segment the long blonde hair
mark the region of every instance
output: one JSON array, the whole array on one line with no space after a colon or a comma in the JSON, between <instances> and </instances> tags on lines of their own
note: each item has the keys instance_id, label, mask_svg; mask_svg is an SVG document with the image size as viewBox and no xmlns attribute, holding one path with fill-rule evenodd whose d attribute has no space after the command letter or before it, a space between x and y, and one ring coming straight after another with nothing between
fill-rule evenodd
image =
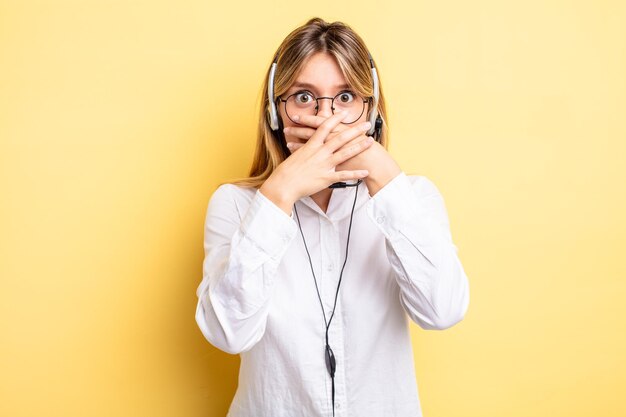
<instances>
[{"instance_id":1,"label":"long blonde hair","mask_svg":"<svg viewBox=\"0 0 626 417\"><path fill-rule=\"evenodd\" d=\"M347 25L341 22L330 23L316 17L291 32L283 41L277 51L277 65L275 73L274 94L276 98L286 92L295 81L305 60L312 55L319 52L329 53L335 58L348 84L358 93L364 97L373 97L373 84L368 51L362 39ZM272 131L269 122L269 100L267 89L270 66L267 71L262 89L262 95L255 153L248 177L232 181L232 183L242 186L259 188L279 164L289 156L283 137ZM379 141L386 149L388 144L388 129L384 95L379 81L378 115L384 120Z\"/></svg>"}]
</instances>

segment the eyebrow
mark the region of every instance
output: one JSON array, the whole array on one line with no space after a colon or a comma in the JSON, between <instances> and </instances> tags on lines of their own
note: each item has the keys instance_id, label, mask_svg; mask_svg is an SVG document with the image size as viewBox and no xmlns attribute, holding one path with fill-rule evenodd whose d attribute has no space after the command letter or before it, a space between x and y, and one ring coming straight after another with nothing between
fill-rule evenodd
<instances>
[{"instance_id":1,"label":"eyebrow","mask_svg":"<svg viewBox=\"0 0 626 417\"><path fill-rule=\"evenodd\" d=\"M303 82L295 82L292 87L298 87L298 88L302 87L312 89L317 89L315 88L317 87L312 84ZM351 87L347 84L342 84L334 87L334 89L344 89L349 88Z\"/></svg>"}]
</instances>

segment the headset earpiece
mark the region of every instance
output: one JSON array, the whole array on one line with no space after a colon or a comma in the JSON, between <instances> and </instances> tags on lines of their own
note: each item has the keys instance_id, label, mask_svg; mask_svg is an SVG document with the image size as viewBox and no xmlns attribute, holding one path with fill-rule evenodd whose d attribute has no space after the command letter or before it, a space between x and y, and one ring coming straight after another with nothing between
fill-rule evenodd
<instances>
[{"instance_id":1,"label":"headset earpiece","mask_svg":"<svg viewBox=\"0 0 626 417\"><path fill-rule=\"evenodd\" d=\"M279 126L279 120L278 113L275 100L274 89L274 83L276 68L277 67L278 53L277 53L271 66L269 75L268 79L267 90L269 113L270 121L269 119L270 127L273 131L277 131L280 127Z\"/></svg>"},{"instance_id":2,"label":"headset earpiece","mask_svg":"<svg viewBox=\"0 0 626 417\"><path fill-rule=\"evenodd\" d=\"M373 98L372 109L369 120L371 124L371 127L367 133L368 136L373 136L376 130L376 126L378 123L379 116L378 113L379 89L379 82L376 69L374 63L372 56L368 52L373 83ZM377 141L378 139L379 135L375 137Z\"/></svg>"}]
</instances>

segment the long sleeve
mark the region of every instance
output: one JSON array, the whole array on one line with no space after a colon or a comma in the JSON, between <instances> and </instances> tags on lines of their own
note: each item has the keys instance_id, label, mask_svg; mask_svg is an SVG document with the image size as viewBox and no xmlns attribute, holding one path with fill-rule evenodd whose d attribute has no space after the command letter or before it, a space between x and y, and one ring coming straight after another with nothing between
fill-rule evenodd
<instances>
[{"instance_id":1,"label":"long sleeve","mask_svg":"<svg viewBox=\"0 0 626 417\"><path fill-rule=\"evenodd\" d=\"M239 192L234 185L226 184L219 187L212 196L207 209L204 233L204 246L203 279L197 290L198 302L196 312L196 321L206 339L212 344L223 351L234 354L249 350L260 340L264 333L270 301L275 283L276 271L281 259L296 233L295 221L257 190L252 196L250 204L246 207L235 199L234 193Z\"/></svg>"},{"instance_id":2,"label":"long sleeve","mask_svg":"<svg viewBox=\"0 0 626 417\"><path fill-rule=\"evenodd\" d=\"M373 196L367 204L367 214L384 234L388 258L395 273L400 290L400 302L411 319L424 329L447 329L462 320L468 308L469 302L469 286L467 277L457 254L458 249L452 241L448 217L443 198L436 186L424 176L407 177L404 173L400 173Z\"/></svg>"}]
</instances>

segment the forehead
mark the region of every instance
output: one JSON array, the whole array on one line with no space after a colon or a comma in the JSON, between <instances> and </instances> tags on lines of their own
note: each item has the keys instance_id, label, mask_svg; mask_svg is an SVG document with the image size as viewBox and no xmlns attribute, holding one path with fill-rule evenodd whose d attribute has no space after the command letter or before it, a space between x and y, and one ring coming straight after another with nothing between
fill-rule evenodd
<instances>
[{"instance_id":1,"label":"forehead","mask_svg":"<svg viewBox=\"0 0 626 417\"><path fill-rule=\"evenodd\" d=\"M335 58L331 55L327 53L318 52L309 57L303 64L292 87L304 87L315 88L320 91L333 91L340 88L347 88L348 84Z\"/></svg>"}]
</instances>

